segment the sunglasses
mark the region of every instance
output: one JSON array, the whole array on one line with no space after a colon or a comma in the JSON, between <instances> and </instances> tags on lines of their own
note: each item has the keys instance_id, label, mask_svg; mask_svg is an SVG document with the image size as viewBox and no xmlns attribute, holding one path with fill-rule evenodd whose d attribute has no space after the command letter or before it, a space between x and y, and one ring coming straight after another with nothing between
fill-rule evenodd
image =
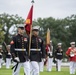
<instances>
[{"instance_id":1,"label":"sunglasses","mask_svg":"<svg viewBox=\"0 0 76 75\"><path fill-rule=\"evenodd\" d=\"M74 45L76 44L72 44L70 45Z\"/></svg>"},{"instance_id":2,"label":"sunglasses","mask_svg":"<svg viewBox=\"0 0 76 75\"><path fill-rule=\"evenodd\" d=\"M37 29L32 30L38 32L40 30Z\"/></svg>"},{"instance_id":3,"label":"sunglasses","mask_svg":"<svg viewBox=\"0 0 76 75\"><path fill-rule=\"evenodd\" d=\"M24 27L20 27L21 30L24 30Z\"/></svg>"}]
</instances>

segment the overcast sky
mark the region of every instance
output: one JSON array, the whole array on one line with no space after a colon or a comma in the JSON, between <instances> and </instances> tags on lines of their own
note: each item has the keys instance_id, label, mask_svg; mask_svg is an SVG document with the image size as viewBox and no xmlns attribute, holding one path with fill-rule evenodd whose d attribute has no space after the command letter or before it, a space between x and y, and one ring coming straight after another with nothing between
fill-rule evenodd
<instances>
[{"instance_id":1,"label":"overcast sky","mask_svg":"<svg viewBox=\"0 0 76 75\"><path fill-rule=\"evenodd\" d=\"M76 14L76 0L33 0L35 1L34 6L34 10L33 19L36 19L40 17L42 18L51 17L49 16L56 18L64 18L73 14ZM26 18L28 13L32 4L31 5L31 0L0 0L0 14L5 13L3 12L10 14L15 14L13 15L18 14L21 18L22 16L25 20Z\"/></svg>"}]
</instances>

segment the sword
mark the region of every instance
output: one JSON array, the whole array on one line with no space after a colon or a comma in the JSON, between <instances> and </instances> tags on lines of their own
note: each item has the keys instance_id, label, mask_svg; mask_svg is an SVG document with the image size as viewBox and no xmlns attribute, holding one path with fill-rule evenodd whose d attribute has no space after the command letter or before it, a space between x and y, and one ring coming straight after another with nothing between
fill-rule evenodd
<instances>
[{"instance_id":1,"label":"sword","mask_svg":"<svg viewBox=\"0 0 76 75\"><path fill-rule=\"evenodd\" d=\"M11 69L14 69L14 72L15 72L18 66L19 62L17 62L17 64L13 66ZM14 68L15 68L15 69Z\"/></svg>"}]
</instances>

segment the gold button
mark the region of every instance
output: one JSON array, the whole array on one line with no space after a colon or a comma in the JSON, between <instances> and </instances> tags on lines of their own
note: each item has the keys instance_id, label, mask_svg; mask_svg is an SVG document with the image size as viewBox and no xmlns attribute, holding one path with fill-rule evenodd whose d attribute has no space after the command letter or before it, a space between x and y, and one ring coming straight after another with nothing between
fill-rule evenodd
<instances>
[{"instance_id":1,"label":"gold button","mask_svg":"<svg viewBox=\"0 0 76 75\"><path fill-rule=\"evenodd\" d=\"M24 44L22 44L22 47L24 47Z\"/></svg>"},{"instance_id":2,"label":"gold button","mask_svg":"<svg viewBox=\"0 0 76 75\"><path fill-rule=\"evenodd\" d=\"M24 44L23 42L22 44Z\"/></svg>"},{"instance_id":3,"label":"gold button","mask_svg":"<svg viewBox=\"0 0 76 75\"><path fill-rule=\"evenodd\" d=\"M24 47L21 48L24 49Z\"/></svg>"},{"instance_id":4,"label":"gold button","mask_svg":"<svg viewBox=\"0 0 76 75\"><path fill-rule=\"evenodd\" d=\"M22 46L22 51L24 51L24 48Z\"/></svg>"}]
</instances>

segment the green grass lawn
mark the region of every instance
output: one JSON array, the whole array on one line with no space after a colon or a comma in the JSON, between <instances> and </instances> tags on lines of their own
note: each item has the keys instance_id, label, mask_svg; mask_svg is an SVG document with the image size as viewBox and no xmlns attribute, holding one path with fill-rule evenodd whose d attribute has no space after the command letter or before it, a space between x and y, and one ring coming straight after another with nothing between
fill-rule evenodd
<instances>
[{"instance_id":1,"label":"green grass lawn","mask_svg":"<svg viewBox=\"0 0 76 75\"><path fill-rule=\"evenodd\" d=\"M61 72L57 72L54 66L51 72L47 72L46 70L46 66L44 69L44 72L40 73L40 75L70 75L69 72L69 67L62 67L62 71ZM6 69L4 65L0 70L0 75L12 75L12 70L10 69ZM20 74L20 75L24 75L23 67L22 69L21 67ZM76 74L75 73L75 75L76 75Z\"/></svg>"}]
</instances>

